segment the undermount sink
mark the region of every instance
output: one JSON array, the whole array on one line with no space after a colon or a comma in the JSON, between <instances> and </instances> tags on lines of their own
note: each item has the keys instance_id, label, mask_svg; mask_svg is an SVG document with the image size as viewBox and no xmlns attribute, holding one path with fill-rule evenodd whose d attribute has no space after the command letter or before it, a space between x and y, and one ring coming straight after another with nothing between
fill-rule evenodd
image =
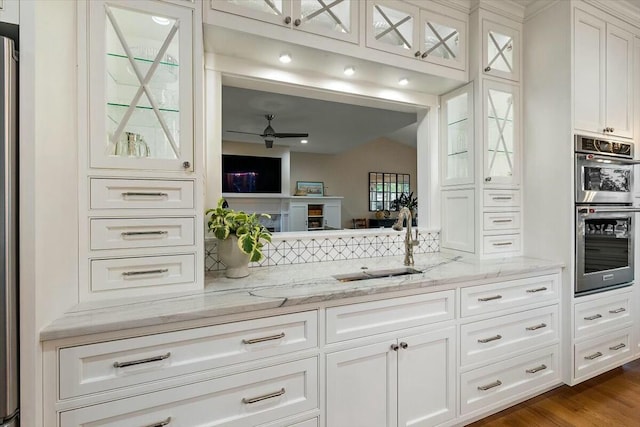
<instances>
[{"instance_id":1,"label":"undermount sink","mask_svg":"<svg viewBox=\"0 0 640 427\"><path fill-rule=\"evenodd\" d=\"M342 282L346 282L387 277L391 277L421 273L422 271L409 267L404 267L400 268L375 270L369 270L363 269L361 272L335 275L333 277Z\"/></svg>"}]
</instances>

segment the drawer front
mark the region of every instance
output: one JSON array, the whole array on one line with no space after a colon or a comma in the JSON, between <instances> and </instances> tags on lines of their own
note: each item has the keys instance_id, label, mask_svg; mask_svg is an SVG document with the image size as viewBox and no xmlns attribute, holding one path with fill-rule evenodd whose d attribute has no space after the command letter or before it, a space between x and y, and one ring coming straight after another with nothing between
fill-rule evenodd
<instances>
[{"instance_id":1,"label":"drawer front","mask_svg":"<svg viewBox=\"0 0 640 427\"><path fill-rule=\"evenodd\" d=\"M603 371L618 366L627 360L631 355L631 328L627 328L620 331L586 341L575 345L574 360L575 377L576 379Z\"/></svg>"},{"instance_id":2,"label":"drawer front","mask_svg":"<svg viewBox=\"0 0 640 427\"><path fill-rule=\"evenodd\" d=\"M186 246L195 245L195 218L165 218L125 219L119 218L117 219L91 219L91 250L163 247Z\"/></svg>"},{"instance_id":3,"label":"drawer front","mask_svg":"<svg viewBox=\"0 0 640 427\"><path fill-rule=\"evenodd\" d=\"M170 209L194 209L194 181L131 180L117 179L91 179L91 209L129 209L136 208L147 209L151 208Z\"/></svg>"},{"instance_id":4,"label":"drawer front","mask_svg":"<svg viewBox=\"0 0 640 427\"><path fill-rule=\"evenodd\" d=\"M485 207L520 207L520 192L517 190L484 190L483 195L483 203Z\"/></svg>"},{"instance_id":5,"label":"drawer front","mask_svg":"<svg viewBox=\"0 0 640 427\"><path fill-rule=\"evenodd\" d=\"M575 310L574 333L576 339L595 334L599 334L603 331L612 328L617 328L628 326L632 321L631 304L632 292L623 294L600 298L596 300L575 304Z\"/></svg>"},{"instance_id":6,"label":"drawer front","mask_svg":"<svg viewBox=\"0 0 640 427\"><path fill-rule=\"evenodd\" d=\"M483 213L483 229L486 231L515 230L520 228L520 211L511 211L509 212L487 212Z\"/></svg>"},{"instance_id":7,"label":"drawer front","mask_svg":"<svg viewBox=\"0 0 640 427\"><path fill-rule=\"evenodd\" d=\"M496 254L516 251L517 252L521 250L521 234L506 234L504 235L499 235L483 236L483 243L484 253L489 254Z\"/></svg>"},{"instance_id":8,"label":"drawer front","mask_svg":"<svg viewBox=\"0 0 640 427\"><path fill-rule=\"evenodd\" d=\"M138 384L276 355L317 347L318 343L317 334L318 324L316 311L305 312L167 333L61 349L59 355L59 370L60 398L64 399ZM130 365L126 364L143 361Z\"/></svg>"},{"instance_id":9,"label":"drawer front","mask_svg":"<svg viewBox=\"0 0 640 427\"><path fill-rule=\"evenodd\" d=\"M471 287L461 288L461 313L463 317L481 314L493 313L499 310L512 308L534 303L549 301L558 298L560 278L558 274L547 275Z\"/></svg>"},{"instance_id":10,"label":"drawer front","mask_svg":"<svg viewBox=\"0 0 640 427\"><path fill-rule=\"evenodd\" d=\"M559 338L558 323L558 305L546 307L472 323L461 326L461 362L462 366L477 363L488 363L499 357L517 351L521 351L536 346L554 343Z\"/></svg>"},{"instance_id":11,"label":"drawer front","mask_svg":"<svg viewBox=\"0 0 640 427\"><path fill-rule=\"evenodd\" d=\"M443 292L439 292L365 303L328 308L326 312L327 343L331 343L356 338L378 334L431 323L454 319L454 290Z\"/></svg>"},{"instance_id":12,"label":"drawer front","mask_svg":"<svg viewBox=\"0 0 640 427\"><path fill-rule=\"evenodd\" d=\"M132 427L164 425L171 426L206 426L222 425L230 427L237 427L261 424L314 409L318 407L318 361L316 357L201 382L65 412L60 413L60 427L77 426Z\"/></svg>"},{"instance_id":13,"label":"drawer front","mask_svg":"<svg viewBox=\"0 0 640 427\"><path fill-rule=\"evenodd\" d=\"M314 419L307 420L302 422L291 425L288 427L318 427L319 425L318 418L314 418Z\"/></svg>"},{"instance_id":14,"label":"drawer front","mask_svg":"<svg viewBox=\"0 0 640 427\"><path fill-rule=\"evenodd\" d=\"M540 387L551 386L560 382L560 375L558 346L556 345L533 352L461 374L461 414L466 414L478 410L486 411L492 407L505 404L520 398L524 397L534 389Z\"/></svg>"},{"instance_id":15,"label":"drawer front","mask_svg":"<svg viewBox=\"0 0 640 427\"><path fill-rule=\"evenodd\" d=\"M91 288L93 292L121 289L174 285L192 283L195 279L195 257L192 253L185 255L177 255L107 259L91 260Z\"/></svg>"}]
</instances>

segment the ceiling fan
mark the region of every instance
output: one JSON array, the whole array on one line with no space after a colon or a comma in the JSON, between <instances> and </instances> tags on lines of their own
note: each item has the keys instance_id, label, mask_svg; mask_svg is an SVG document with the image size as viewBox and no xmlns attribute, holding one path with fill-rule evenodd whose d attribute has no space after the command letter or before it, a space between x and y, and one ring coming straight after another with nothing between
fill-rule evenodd
<instances>
[{"instance_id":1,"label":"ceiling fan","mask_svg":"<svg viewBox=\"0 0 640 427\"><path fill-rule=\"evenodd\" d=\"M264 129L262 134L253 133L237 131L230 130L226 132L237 133L255 135L259 136L263 138L266 146L266 148L273 148L273 143L275 138L305 138L310 135L307 133L279 133L274 130L271 125L271 121L273 120L274 116L273 114L266 114L264 117L267 119L268 123L267 127Z\"/></svg>"}]
</instances>

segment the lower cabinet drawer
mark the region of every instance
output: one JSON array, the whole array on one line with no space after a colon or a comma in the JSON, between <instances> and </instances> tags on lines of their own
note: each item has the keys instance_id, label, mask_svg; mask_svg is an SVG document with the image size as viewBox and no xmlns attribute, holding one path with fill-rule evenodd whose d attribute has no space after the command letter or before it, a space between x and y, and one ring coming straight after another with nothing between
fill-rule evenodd
<instances>
[{"instance_id":1,"label":"lower cabinet drawer","mask_svg":"<svg viewBox=\"0 0 640 427\"><path fill-rule=\"evenodd\" d=\"M575 378L577 379L617 367L631 355L631 328L627 328L601 337L588 340L575 345L574 358Z\"/></svg>"},{"instance_id":2,"label":"lower cabinet drawer","mask_svg":"<svg viewBox=\"0 0 640 427\"><path fill-rule=\"evenodd\" d=\"M65 399L144 383L205 370L316 347L318 343L318 323L316 310L278 316L146 336L65 348L59 350L59 382L60 398Z\"/></svg>"},{"instance_id":3,"label":"lower cabinet drawer","mask_svg":"<svg viewBox=\"0 0 640 427\"><path fill-rule=\"evenodd\" d=\"M576 339L595 334L599 334L603 331L609 329L614 329L627 326L632 322L631 309L631 303L632 293L628 292L622 294L604 297L600 297L605 294L598 294L599 299L575 304L574 314L575 318L574 324L575 326L574 335Z\"/></svg>"},{"instance_id":4,"label":"lower cabinet drawer","mask_svg":"<svg viewBox=\"0 0 640 427\"><path fill-rule=\"evenodd\" d=\"M550 344L559 338L558 321L558 305L546 307L494 318L461 326L461 366L477 363L487 363L498 357L514 352L524 350L528 347Z\"/></svg>"},{"instance_id":5,"label":"lower cabinet drawer","mask_svg":"<svg viewBox=\"0 0 640 427\"><path fill-rule=\"evenodd\" d=\"M109 259L95 259L91 261L91 288L93 292L123 289L185 284L193 283L195 279L195 257L192 253L184 255L172 255L148 257L140 257Z\"/></svg>"},{"instance_id":6,"label":"lower cabinet drawer","mask_svg":"<svg viewBox=\"0 0 640 427\"><path fill-rule=\"evenodd\" d=\"M93 178L90 184L90 209L99 209L190 209L194 208L194 181L138 180Z\"/></svg>"},{"instance_id":7,"label":"lower cabinet drawer","mask_svg":"<svg viewBox=\"0 0 640 427\"><path fill-rule=\"evenodd\" d=\"M483 243L484 253L489 254L495 254L520 251L521 247L521 234L505 234L503 235L488 235L483 236Z\"/></svg>"},{"instance_id":8,"label":"lower cabinet drawer","mask_svg":"<svg viewBox=\"0 0 640 427\"><path fill-rule=\"evenodd\" d=\"M201 382L65 412L60 413L60 427L92 426L99 425L103 427L178 426L209 426L220 425L236 427L258 425L318 408L318 361L316 356L306 359Z\"/></svg>"},{"instance_id":9,"label":"lower cabinet drawer","mask_svg":"<svg viewBox=\"0 0 640 427\"><path fill-rule=\"evenodd\" d=\"M539 387L551 386L560 382L559 359L559 347L555 345L507 360L503 362L496 363L461 374L461 401L460 406L461 414L467 414L477 410L485 411L495 406L505 404L526 396L531 391Z\"/></svg>"},{"instance_id":10,"label":"lower cabinet drawer","mask_svg":"<svg viewBox=\"0 0 640 427\"><path fill-rule=\"evenodd\" d=\"M90 246L92 250L138 248L169 247L195 245L195 218L148 218L142 219L126 218L104 219L91 219L91 242Z\"/></svg>"},{"instance_id":11,"label":"lower cabinet drawer","mask_svg":"<svg viewBox=\"0 0 640 427\"><path fill-rule=\"evenodd\" d=\"M486 231L515 230L520 228L520 211L512 211L510 212L487 212L483 213L483 229Z\"/></svg>"}]
</instances>

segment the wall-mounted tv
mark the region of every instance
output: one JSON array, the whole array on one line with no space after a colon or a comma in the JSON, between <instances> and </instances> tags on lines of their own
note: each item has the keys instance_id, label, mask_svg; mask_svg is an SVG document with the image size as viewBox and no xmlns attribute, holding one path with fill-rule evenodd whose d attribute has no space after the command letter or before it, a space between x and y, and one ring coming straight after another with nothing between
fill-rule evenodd
<instances>
[{"instance_id":1,"label":"wall-mounted tv","mask_svg":"<svg viewBox=\"0 0 640 427\"><path fill-rule=\"evenodd\" d=\"M277 157L265 157L223 154L222 159L222 191L230 193L281 193L281 158Z\"/></svg>"}]
</instances>

